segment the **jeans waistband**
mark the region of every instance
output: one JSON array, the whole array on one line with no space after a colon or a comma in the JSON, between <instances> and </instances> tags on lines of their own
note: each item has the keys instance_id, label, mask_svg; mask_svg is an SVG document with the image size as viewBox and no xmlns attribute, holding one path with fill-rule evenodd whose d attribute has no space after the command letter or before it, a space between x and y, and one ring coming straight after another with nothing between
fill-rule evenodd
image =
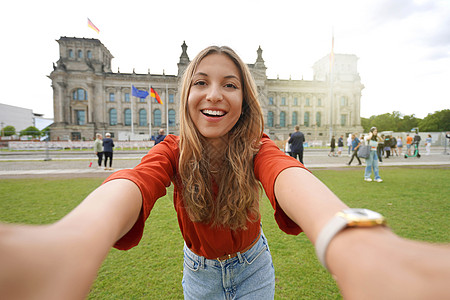
<instances>
[{"instance_id":1,"label":"jeans waistband","mask_svg":"<svg viewBox=\"0 0 450 300\"><path fill-rule=\"evenodd\" d=\"M268 248L267 241L261 228L260 234L251 248L246 251L242 253L240 252L235 253L235 256L228 259L223 260L213 259L208 259L202 256L197 255L184 244L184 254L192 260L196 261L200 266L204 266L204 265L221 267L225 264L238 262L240 263L245 262L250 263L259 256L260 253L267 248Z\"/></svg>"}]
</instances>

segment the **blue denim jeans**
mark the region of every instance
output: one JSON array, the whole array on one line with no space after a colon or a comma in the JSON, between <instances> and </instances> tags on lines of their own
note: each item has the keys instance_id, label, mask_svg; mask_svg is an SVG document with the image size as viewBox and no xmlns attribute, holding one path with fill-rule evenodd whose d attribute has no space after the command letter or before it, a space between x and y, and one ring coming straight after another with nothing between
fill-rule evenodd
<instances>
[{"instance_id":1,"label":"blue denim jeans","mask_svg":"<svg viewBox=\"0 0 450 300\"><path fill-rule=\"evenodd\" d=\"M258 241L254 246L244 253L239 253L236 257L222 261L204 258L195 254L185 245L184 248L184 267L182 284L184 293L184 299L259 299L273 299L275 290L275 277L271 254L264 234L261 231L261 236Z\"/></svg>"},{"instance_id":2,"label":"blue denim jeans","mask_svg":"<svg viewBox=\"0 0 450 300\"><path fill-rule=\"evenodd\" d=\"M372 169L373 168L374 175L375 177L374 179L376 180L381 178L379 175L378 159L376 151L370 151L370 155L369 156L366 160L366 165L364 178L369 178L371 177Z\"/></svg>"}]
</instances>

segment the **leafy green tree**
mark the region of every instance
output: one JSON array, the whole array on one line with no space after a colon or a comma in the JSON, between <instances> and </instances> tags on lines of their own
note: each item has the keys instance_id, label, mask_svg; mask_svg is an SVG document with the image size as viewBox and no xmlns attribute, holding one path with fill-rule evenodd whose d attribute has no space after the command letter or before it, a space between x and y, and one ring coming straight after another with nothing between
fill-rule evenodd
<instances>
[{"instance_id":1,"label":"leafy green tree","mask_svg":"<svg viewBox=\"0 0 450 300\"><path fill-rule=\"evenodd\" d=\"M375 117L372 121L372 128L373 126L377 127L377 128L379 132L384 131L388 131L393 130L391 131L396 131L397 128L395 120L392 115L393 114L388 113L384 113L386 114L379 115Z\"/></svg>"},{"instance_id":2,"label":"leafy green tree","mask_svg":"<svg viewBox=\"0 0 450 300\"><path fill-rule=\"evenodd\" d=\"M10 125L6 126L5 126L2 131L2 136L11 136L16 134L16 130L14 126Z\"/></svg>"},{"instance_id":3,"label":"leafy green tree","mask_svg":"<svg viewBox=\"0 0 450 300\"><path fill-rule=\"evenodd\" d=\"M428 114L424 119L419 122L419 127L420 131L431 132L433 132L450 131L450 109L445 109L447 110L437 111L432 114Z\"/></svg>"},{"instance_id":4,"label":"leafy green tree","mask_svg":"<svg viewBox=\"0 0 450 300\"><path fill-rule=\"evenodd\" d=\"M41 136L41 131L35 127L34 126L30 126L25 129L21 131L20 132L20 136L28 136L37 137Z\"/></svg>"},{"instance_id":5,"label":"leafy green tree","mask_svg":"<svg viewBox=\"0 0 450 300\"><path fill-rule=\"evenodd\" d=\"M396 131L403 132L410 132L412 128L418 127L420 119L416 118L414 114L410 115L406 115L400 120L398 130Z\"/></svg>"},{"instance_id":6,"label":"leafy green tree","mask_svg":"<svg viewBox=\"0 0 450 300\"><path fill-rule=\"evenodd\" d=\"M361 125L364 129L365 133L369 131L371 127L377 127L378 131L408 132L413 128L418 126L419 119L417 119L414 115L408 116L403 116L399 111L393 111L395 112L371 116L369 119L365 118L361 118Z\"/></svg>"},{"instance_id":7,"label":"leafy green tree","mask_svg":"<svg viewBox=\"0 0 450 300\"><path fill-rule=\"evenodd\" d=\"M363 128L364 132L368 132L370 130L371 126L371 120L369 118L365 118L361 117L361 125Z\"/></svg>"}]
</instances>

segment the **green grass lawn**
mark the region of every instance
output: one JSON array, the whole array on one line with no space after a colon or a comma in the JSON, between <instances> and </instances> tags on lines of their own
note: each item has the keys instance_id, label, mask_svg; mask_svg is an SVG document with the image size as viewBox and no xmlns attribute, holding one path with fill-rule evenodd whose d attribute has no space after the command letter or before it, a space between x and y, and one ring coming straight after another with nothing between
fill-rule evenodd
<instances>
[{"instance_id":1,"label":"green grass lawn","mask_svg":"<svg viewBox=\"0 0 450 300\"><path fill-rule=\"evenodd\" d=\"M450 243L450 223L448 217L450 213L450 168L390 168L386 167L380 170L384 183L368 183L363 181L362 169L338 170L316 170L312 172L350 206L369 208L384 214L394 232L403 237L431 242ZM183 243L172 202L172 187L166 196L157 202L147 222L143 238L140 245L128 251L120 251L113 249L103 264L88 299L182 299L182 251ZM311 244L303 234L296 236L287 235L279 230L273 218L273 210L265 196L261 203L264 232L268 238L276 272L276 299L342 299L332 278L318 262ZM0 180L0 222L39 224L54 222L69 212L86 196L101 183L103 179L10 179Z\"/></svg>"}]
</instances>

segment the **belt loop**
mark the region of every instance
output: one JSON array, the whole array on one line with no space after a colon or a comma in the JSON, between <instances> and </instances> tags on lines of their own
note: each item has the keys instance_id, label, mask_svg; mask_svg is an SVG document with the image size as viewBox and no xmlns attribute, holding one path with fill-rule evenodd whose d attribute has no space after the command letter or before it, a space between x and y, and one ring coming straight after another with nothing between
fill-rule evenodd
<instances>
[{"instance_id":1,"label":"belt loop","mask_svg":"<svg viewBox=\"0 0 450 300\"><path fill-rule=\"evenodd\" d=\"M200 268L206 269L205 268L205 257L203 256L199 256L200 262L199 261Z\"/></svg>"},{"instance_id":2,"label":"belt loop","mask_svg":"<svg viewBox=\"0 0 450 300\"><path fill-rule=\"evenodd\" d=\"M239 264L240 262L242 264L244 261L242 256L240 252L237 252L237 256L239 260Z\"/></svg>"}]
</instances>

